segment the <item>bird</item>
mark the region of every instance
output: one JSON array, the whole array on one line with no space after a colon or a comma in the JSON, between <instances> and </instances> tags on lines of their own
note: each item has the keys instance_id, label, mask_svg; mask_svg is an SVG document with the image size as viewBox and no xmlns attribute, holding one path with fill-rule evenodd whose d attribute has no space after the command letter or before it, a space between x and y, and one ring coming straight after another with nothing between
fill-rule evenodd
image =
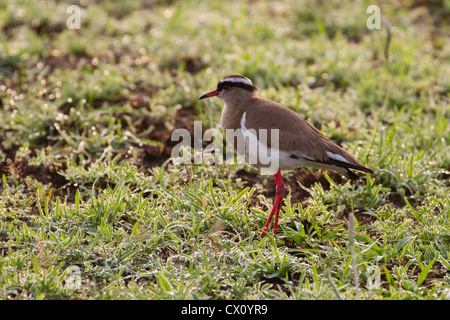
<instances>
[{"instance_id":1,"label":"bird","mask_svg":"<svg viewBox=\"0 0 450 320\"><path fill-rule=\"evenodd\" d=\"M244 157L246 161L256 168L264 168L274 176L276 187L275 198L272 209L261 234L261 238L266 237L273 215L274 219L273 233L277 234L279 216L285 192L285 187L280 170L291 170L300 166L308 166L335 171L352 180L360 179L352 170L373 174L372 170L363 165L353 156L328 138L301 116L291 109L277 102L258 96L258 90L250 79L240 74L227 75L219 81L215 89L200 96L199 100L212 97L218 97L225 103L221 116L221 126L227 142L231 143L238 153ZM276 161L267 169L267 161L262 161L263 157L258 157L258 153L272 156Z\"/></svg>"}]
</instances>

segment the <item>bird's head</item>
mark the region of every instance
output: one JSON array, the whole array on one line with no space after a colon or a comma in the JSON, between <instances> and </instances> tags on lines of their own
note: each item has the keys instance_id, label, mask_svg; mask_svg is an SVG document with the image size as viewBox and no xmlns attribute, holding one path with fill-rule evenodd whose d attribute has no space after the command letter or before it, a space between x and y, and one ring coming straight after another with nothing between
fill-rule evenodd
<instances>
[{"instance_id":1,"label":"bird's head","mask_svg":"<svg viewBox=\"0 0 450 320\"><path fill-rule=\"evenodd\" d=\"M205 94L200 97L199 100L211 97L216 96L225 101L225 102L233 100L244 100L244 98L252 96L257 90L250 79L244 76L235 74L237 75L230 75L223 78L218 82L216 89Z\"/></svg>"}]
</instances>

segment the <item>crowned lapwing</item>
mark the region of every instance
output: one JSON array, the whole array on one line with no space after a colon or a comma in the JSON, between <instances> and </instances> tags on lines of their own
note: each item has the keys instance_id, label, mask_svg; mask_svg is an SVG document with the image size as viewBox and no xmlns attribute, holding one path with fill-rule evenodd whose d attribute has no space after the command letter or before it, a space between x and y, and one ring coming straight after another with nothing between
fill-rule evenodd
<instances>
[{"instance_id":1,"label":"crowned lapwing","mask_svg":"<svg viewBox=\"0 0 450 320\"><path fill-rule=\"evenodd\" d=\"M199 99L217 96L224 101L224 107L221 118L221 125L227 140L237 149L237 145L245 146L237 153L241 153L250 164L257 168L263 167L262 163L258 162L258 156L254 153L264 149L265 153L276 157L276 167L271 166L271 171L274 175L276 186L276 196L274 204L260 237L265 236L273 215L275 214L274 233L277 234L278 220L285 189L280 170L292 169L304 165L333 170L353 180L358 180L358 176L350 169L371 173L372 170L364 166L352 155L334 143L294 111L274 101L259 97L256 88L250 79L241 75L231 75L225 77L218 82L216 89L203 95ZM276 137L278 141L274 141L272 137ZM260 132L265 132L264 137ZM240 130L240 134L234 133Z\"/></svg>"}]
</instances>

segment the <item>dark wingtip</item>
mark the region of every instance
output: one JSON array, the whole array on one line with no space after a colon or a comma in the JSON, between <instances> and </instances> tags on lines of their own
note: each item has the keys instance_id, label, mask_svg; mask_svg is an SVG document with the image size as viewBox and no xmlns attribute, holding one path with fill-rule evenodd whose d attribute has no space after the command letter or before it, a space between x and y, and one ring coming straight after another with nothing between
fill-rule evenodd
<instances>
[{"instance_id":1,"label":"dark wingtip","mask_svg":"<svg viewBox=\"0 0 450 320\"><path fill-rule=\"evenodd\" d=\"M347 170L345 174L344 174L345 176L353 181L356 181L362 179L352 171L348 169ZM359 169L359 170L370 174L374 174L374 171L365 167L363 167L367 170L363 170Z\"/></svg>"}]
</instances>

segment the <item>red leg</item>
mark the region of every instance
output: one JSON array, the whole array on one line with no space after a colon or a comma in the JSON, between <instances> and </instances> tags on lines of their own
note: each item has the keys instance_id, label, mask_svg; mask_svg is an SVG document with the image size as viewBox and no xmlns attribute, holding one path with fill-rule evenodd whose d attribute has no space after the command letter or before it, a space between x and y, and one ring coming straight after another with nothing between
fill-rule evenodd
<instances>
[{"instance_id":1,"label":"red leg","mask_svg":"<svg viewBox=\"0 0 450 320\"><path fill-rule=\"evenodd\" d=\"M285 190L285 187L282 178L280 168L275 175L274 173L274 175L276 186L276 198L272 209L270 213L267 221L262 233L261 232L261 237L265 236L269 226L271 219L275 212L274 230L274 234L278 233L277 232L278 224L278 220L281 207L284 194Z\"/></svg>"},{"instance_id":2,"label":"red leg","mask_svg":"<svg viewBox=\"0 0 450 320\"><path fill-rule=\"evenodd\" d=\"M278 233L277 232L279 215L281 208L284 195L285 191L285 186L283 182L280 170L279 169L277 173L278 177L278 183L276 189L276 200L279 200L275 202L277 206L276 209L274 224L274 234Z\"/></svg>"}]
</instances>

